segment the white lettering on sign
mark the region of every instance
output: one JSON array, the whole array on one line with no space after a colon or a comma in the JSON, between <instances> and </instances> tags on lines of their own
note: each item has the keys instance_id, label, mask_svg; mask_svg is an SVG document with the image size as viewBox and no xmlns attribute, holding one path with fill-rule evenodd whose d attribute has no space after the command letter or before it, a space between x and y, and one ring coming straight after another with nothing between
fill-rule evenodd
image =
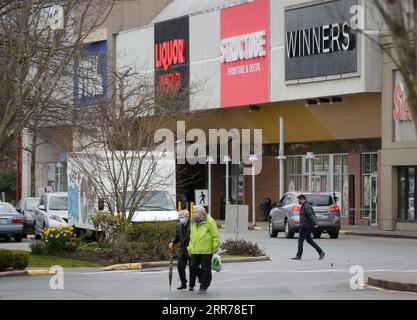
<instances>
[{"instance_id":1,"label":"white lettering on sign","mask_svg":"<svg viewBox=\"0 0 417 320\"><path fill-rule=\"evenodd\" d=\"M253 63L255 64L251 64L238 66L228 68L227 73L228 76L233 76L250 73L259 72L261 71L261 64L259 63Z\"/></svg>"},{"instance_id":2,"label":"white lettering on sign","mask_svg":"<svg viewBox=\"0 0 417 320\"><path fill-rule=\"evenodd\" d=\"M243 35L232 37L226 38L221 40L220 53L221 51L221 63L233 62L266 56L266 30L261 31Z\"/></svg>"},{"instance_id":3,"label":"white lettering on sign","mask_svg":"<svg viewBox=\"0 0 417 320\"><path fill-rule=\"evenodd\" d=\"M351 27L347 21L342 24L335 23L307 29L298 30L287 32L286 37L287 58L294 58L320 54L324 54L333 52L354 50L355 46L355 39L351 31Z\"/></svg>"}]
</instances>

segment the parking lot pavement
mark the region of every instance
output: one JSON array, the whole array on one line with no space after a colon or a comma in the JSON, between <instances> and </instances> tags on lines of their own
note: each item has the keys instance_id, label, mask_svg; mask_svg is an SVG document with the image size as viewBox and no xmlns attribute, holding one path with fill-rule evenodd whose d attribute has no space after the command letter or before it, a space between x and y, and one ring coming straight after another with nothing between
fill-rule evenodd
<instances>
[{"instance_id":1,"label":"parking lot pavement","mask_svg":"<svg viewBox=\"0 0 417 320\"><path fill-rule=\"evenodd\" d=\"M31 251L30 248L30 244L31 240L26 239L22 239L22 242L18 243L14 242L13 239L11 240L6 241L5 239L0 239L0 248L14 250L18 250Z\"/></svg>"},{"instance_id":2,"label":"parking lot pavement","mask_svg":"<svg viewBox=\"0 0 417 320\"><path fill-rule=\"evenodd\" d=\"M324 260L319 261L316 252L306 244L303 260L295 261L289 259L295 255L298 239L286 239L280 234L280 238L269 238L267 232L254 231L239 235L239 239L243 238L257 243L272 258L269 262L232 263L224 264L223 269L220 273L213 272L213 282L209 289L208 294L203 297L193 292L177 292L176 286L179 282L178 275L175 269L172 292L168 287L168 268L164 267L138 271L112 271L106 272L95 270L65 270L63 290L50 290L50 276L4 278L0 280L0 299L135 299L299 299L321 299L325 300L342 299L357 299L361 300L372 299L417 299L417 293L393 292L366 287L362 290L351 289L352 272L351 267L363 268L365 281L370 276L387 272L404 273L417 273L417 240L341 236L337 241L325 236L317 241L327 254ZM221 231L222 241L236 236ZM9 247L15 243L8 243Z\"/></svg>"}]
</instances>

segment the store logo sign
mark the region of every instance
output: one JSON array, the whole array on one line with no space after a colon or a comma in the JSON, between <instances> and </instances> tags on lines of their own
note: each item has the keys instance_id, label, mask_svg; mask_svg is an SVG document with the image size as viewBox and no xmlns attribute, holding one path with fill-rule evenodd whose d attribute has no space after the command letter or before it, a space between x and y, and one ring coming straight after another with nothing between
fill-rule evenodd
<instances>
[{"instance_id":1,"label":"store logo sign","mask_svg":"<svg viewBox=\"0 0 417 320\"><path fill-rule=\"evenodd\" d=\"M222 39L220 48L221 56L221 63L237 62L238 61L251 59L261 57L266 57L266 31L262 29L262 31L246 34L234 37L230 37L225 39Z\"/></svg>"},{"instance_id":2,"label":"store logo sign","mask_svg":"<svg viewBox=\"0 0 417 320\"><path fill-rule=\"evenodd\" d=\"M403 85L402 84L398 84L395 86L393 100L394 104L393 117L395 121L411 121L413 120L413 116L410 110L408 105L406 93Z\"/></svg>"},{"instance_id":3,"label":"store logo sign","mask_svg":"<svg viewBox=\"0 0 417 320\"><path fill-rule=\"evenodd\" d=\"M185 39L175 39L170 41L166 41L155 45L155 66L158 70L158 68L162 68L166 71L173 65L181 64L185 63Z\"/></svg>"},{"instance_id":4,"label":"store logo sign","mask_svg":"<svg viewBox=\"0 0 417 320\"><path fill-rule=\"evenodd\" d=\"M351 32L351 28L349 22L340 23L328 24L318 27L292 31L286 33L286 38L287 58L293 58L302 57L319 54L323 54L341 51L347 51L355 49L355 38Z\"/></svg>"}]
</instances>

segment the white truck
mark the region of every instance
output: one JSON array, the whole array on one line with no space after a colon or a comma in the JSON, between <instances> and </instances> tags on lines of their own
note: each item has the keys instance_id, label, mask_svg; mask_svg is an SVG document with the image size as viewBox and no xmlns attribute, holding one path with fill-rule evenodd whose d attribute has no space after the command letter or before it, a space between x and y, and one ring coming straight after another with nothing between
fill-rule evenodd
<instances>
[{"instance_id":1,"label":"white truck","mask_svg":"<svg viewBox=\"0 0 417 320\"><path fill-rule=\"evenodd\" d=\"M68 184L68 200L69 224L79 229L84 229L95 230L91 222L91 218L97 211L108 211L109 209L104 203L103 199L98 195L94 184L98 183L92 174L101 175L101 180L105 187L100 189L110 191L105 196L106 200L110 198L114 199L118 192L111 188L112 184L110 179L105 177L117 174L119 169L113 169L107 175L104 170L102 171L89 164L91 157L79 153L68 154L67 166ZM142 184L148 187L144 190L139 190L141 199L147 200L139 202L137 207L134 212L131 222L136 223L156 221L172 221L178 219L178 213L175 202L176 188L176 182L175 171L176 167L174 153L154 154L142 158L142 169L136 173L146 172L150 165L156 165L156 169L152 170L152 175L144 178L147 182ZM133 191L128 191L126 198L128 199L133 195ZM118 211L113 202L112 208L114 213ZM105 167L98 163L94 164L101 168ZM129 201L125 207L129 208ZM122 182L120 188L124 187Z\"/></svg>"}]
</instances>

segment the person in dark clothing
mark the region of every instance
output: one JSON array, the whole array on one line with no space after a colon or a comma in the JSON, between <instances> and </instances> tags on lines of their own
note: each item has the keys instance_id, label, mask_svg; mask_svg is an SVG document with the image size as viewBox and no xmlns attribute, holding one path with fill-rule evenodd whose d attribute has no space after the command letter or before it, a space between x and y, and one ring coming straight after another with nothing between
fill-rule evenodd
<instances>
[{"instance_id":1,"label":"person in dark clothing","mask_svg":"<svg viewBox=\"0 0 417 320\"><path fill-rule=\"evenodd\" d=\"M306 201L306 196L302 194L298 196L299 205L301 205L300 216L300 226L298 244L298 251L296 256L291 260L301 260L303 252L303 244L305 240L309 244L317 251L319 255L319 259L321 260L325 257L325 253L313 240L311 234L314 228L318 228L318 223L312 205Z\"/></svg>"},{"instance_id":2,"label":"person in dark clothing","mask_svg":"<svg viewBox=\"0 0 417 320\"><path fill-rule=\"evenodd\" d=\"M179 276L180 276L181 286L176 289L182 290L187 288L187 284L186 271L187 261L189 264L189 271L191 274L190 257L187 248L189 244L190 238L190 227L189 214L188 210L182 210L179 214L179 222L176 226L176 235L169 244L169 249L172 250L174 246L178 243L181 245L177 253L178 264L177 265ZM199 276L199 274L196 275Z\"/></svg>"}]
</instances>

